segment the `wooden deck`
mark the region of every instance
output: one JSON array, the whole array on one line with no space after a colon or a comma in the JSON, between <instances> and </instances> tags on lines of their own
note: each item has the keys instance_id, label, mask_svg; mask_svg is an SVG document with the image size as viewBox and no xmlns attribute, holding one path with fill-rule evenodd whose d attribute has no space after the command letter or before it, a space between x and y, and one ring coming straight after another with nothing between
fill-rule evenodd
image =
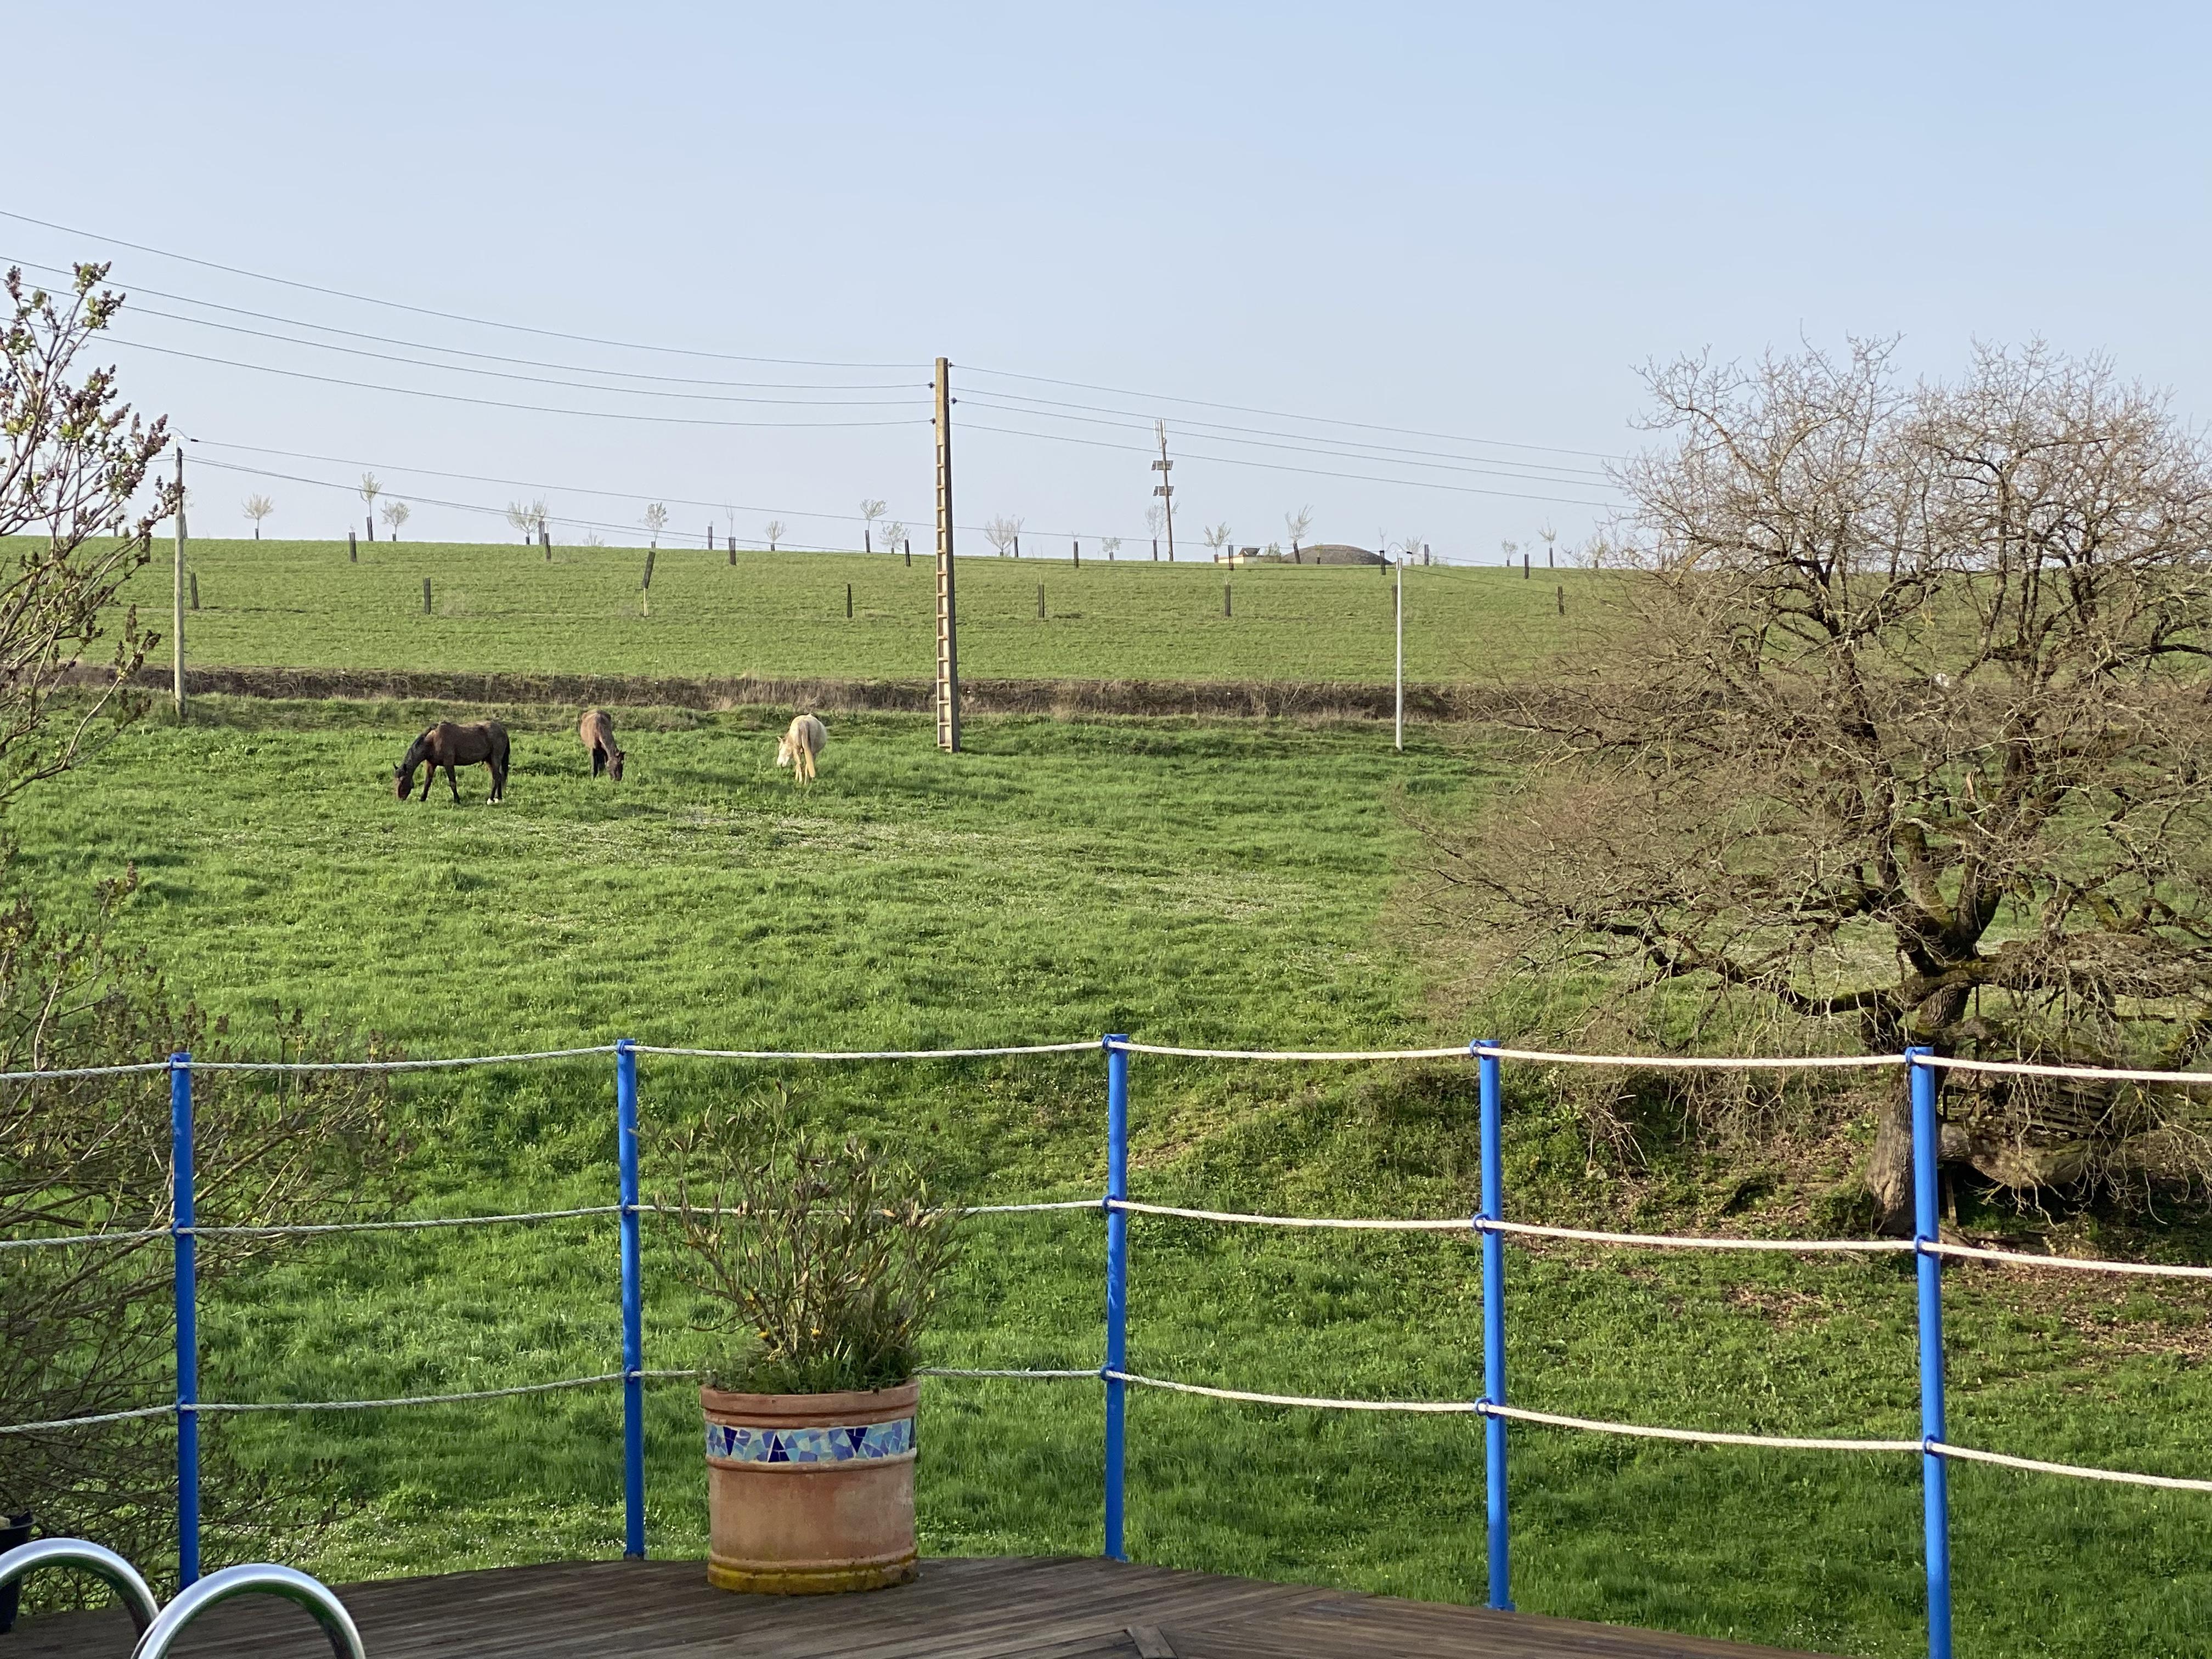
<instances>
[{"instance_id":1,"label":"wooden deck","mask_svg":"<svg viewBox=\"0 0 2212 1659\"><path fill-rule=\"evenodd\" d=\"M701 1562L562 1564L374 1583L341 1589L372 1659L1789 1659L1778 1650L1590 1624L1080 1559L943 1559L927 1562L919 1583L889 1591L808 1599L737 1595L708 1588ZM211 1610L175 1651L204 1659L329 1659L330 1649L304 1610L271 1598L254 1596ZM131 1650L128 1620L113 1611L26 1620L0 1642L0 1659L115 1659Z\"/></svg>"}]
</instances>

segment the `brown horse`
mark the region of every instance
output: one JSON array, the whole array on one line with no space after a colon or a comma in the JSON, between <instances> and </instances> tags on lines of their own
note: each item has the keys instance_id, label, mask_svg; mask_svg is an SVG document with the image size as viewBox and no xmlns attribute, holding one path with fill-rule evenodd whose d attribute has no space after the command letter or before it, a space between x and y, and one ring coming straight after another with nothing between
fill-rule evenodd
<instances>
[{"instance_id":1,"label":"brown horse","mask_svg":"<svg viewBox=\"0 0 2212 1659\"><path fill-rule=\"evenodd\" d=\"M623 776L624 752L616 746L611 720L605 710L592 709L583 714L578 729L578 739L592 756L593 778L605 772L613 781L619 782Z\"/></svg>"},{"instance_id":2,"label":"brown horse","mask_svg":"<svg viewBox=\"0 0 2212 1659\"><path fill-rule=\"evenodd\" d=\"M427 763L421 799L426 802L437 770L444 768L455 805L459 803L455 767L464 764L487 763L491 774L490 804L501 803L509 766L509 738L504 727L495 720L465 726L442 720L424 732L412 744L394 772L398 799L406 800L411 791L416 767Z\"/></svg>"}]
</instances>

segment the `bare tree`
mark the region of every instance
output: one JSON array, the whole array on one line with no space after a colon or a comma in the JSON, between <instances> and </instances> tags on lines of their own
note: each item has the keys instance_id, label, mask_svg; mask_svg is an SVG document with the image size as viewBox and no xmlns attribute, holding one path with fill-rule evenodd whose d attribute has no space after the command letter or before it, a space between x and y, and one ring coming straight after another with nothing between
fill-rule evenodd
<instances>
[{"instance_id":1,"label":"bare tree","mask_svg":"<svg viewBox=\"0 0 2212 1659\"><path fill-rule=\"evenodd\" d=\"M1231 526L1225 521L1203 528L1203 538L1213 553L1217 562L1222 558L1232 538Z\"/></svg>"},{"instance_id":2,"label":"bare tree","mask_svg":"<svg viewBox=\"0 0 2212 1659\"><path fill-rule=\"evenodd\" d=\"M1624 635L1599 659L1516 702L1512 720L1538 742L1529 781L1469 830L1438 832L1440 902L1482 945L1492 973L1565 970L1607 988L1598 1006L1644 1041L1686 1044L1717 1030L1890 1053L1913 1042L1966 1057L2186 1066L2204 1059L2212 1031L2212 714L2203 687L2212 630L2212 451L2150 392L2042 349L1980 351L1961 384L1901 387L1884 345L1857 343L1842 360L1816 353L1737 369L1686 360L1650 374L1668 447L1627 466L1620 480L1635 504L1609 555L1626 568ZM2212 1162L2188 1104L2138 1088L1950 1079L1943 1150L2005 1185L2204 1176ZM1881 1103L1868 1183L1887 1223L1909 1212L1910 1112L1900 1086Z\"/></svg>"},{"instance_id":3,"label":"bare tree","mask_svg":"<svg viewBox=\"0 0 2212 1659\"><path fill-rule=\"evenodd\" d=\"M642 522L653 538L653 545L657 548L657 538L668 521L668 510L663 503L654 502L648 505L642 514Z\"/></svg>"},{"instance_id":4,"label":"bare tree","mask_svg":"<svg viewBox=\"0 0 2212 1659\"><path fill-rule=\"evenodd\" d=\"M255 539L260 539L262 522L275 511L273 501L267 496L258 493L249 495L242 505L243 514L253 523Z\"/></svg>"},{"instance_id":5,"label":"bare tree","mask_svg":"<svg viewBox=\"0 0 2212 1659\"><path fill-rule=\"evenodd\" d=\"M859 504L864 528L864 551L872 552L872 530L874 521L884 514L887 508L886 501L876 499L864 499Z\"/></svg>"},{"instance_id":6,"label":"bare tree","mask_svg":"<svg viewBox=\"0 0 2212 1659\"><path fill-rule=\"evenodd\" d=\"M536 510L533 505L511 501L505 510L504 517L510 526L527 541L532 538L537 520Z\"/></svg>"},{"instance_id":7,"label":"bare tree","mask_svg":"<svg viewBox=\"0 0 2212 1659\"><path fill-rule=\"evenodd\" d=\"M779 520L771 519L763 527L764 535L771 552L775 551L781 538L787 533L787 526Z\"/></svg>"},{"instance_id":8,"label":"bare tree","mask_svg":"<svg viewBox=\"0 0 2212 1659\"><path fill-rule=\"evenodd\" d=\"M397 542L401 529L411 515L411 507L404 501L396 500L387 502L380 510L381 515L390 527L391 539Z\"/></svg>"},{"instance_id":9,"label":"bare tree","mask_svg":"<svg viewBox=\"0 0 2212 1659\"><path fill-rule=\"evenodd\" d=\"M0 572L0 805L26 786L72 766L104 720L133 719L145 706L126 686L156 637L141 630L135 607L117 605L122 585L149 558L153 526L179 507L176 485L151 479L152 463L169 444L165 419L144 422L119 400L112 370L94 368L76 376L76 358L112 321L123 298L100 286L108 267L79 264L67 292L57 295L23 284L19 270L8 271L5 286L12 320L0 337L0 538L27 537ZM110 628L114 643L108 670L90 694L57 710L52 698ZM131 503L149 481L155 485L142 517L131 519Z\"/></svg>"},{"instance_id":10,"label":"bare tree","mask_svg":"<svg viewBox=\"0 0 2212 1659\"><path fill-rule=\"evenodd\" d=\"M1156 501L1146 507L1145 515L1148 534L1156 537L1160 533L1164 518L1163 507Z\"/></svg>"},{"instance_id":11,"label":"bare tree","mask_svg":"<svg viewBox=\"0 0 2212 1659\"><path fill-rule=\"evenodd\" d=\"M1115 536L1100 538L1100 546L1103 555L1109 562L1114 562L1122 544L1122 538Z\"/></svg>"},{"instance_id":12,"label":"bare tree","mask_svg":"<svg viewBox=\"0 0 2212 1659\"><path fill-rule=\"evenodd\" d=\"M899 550L908 534L908 527L901 521L893 519L884 526L886 552Z\"/></svg>"},{"instance_id":13,"label":"bare tree","mask_svg":"<svg viewBox=\"0 0 2212 1659\"><path fill-rule=\"evenodd\" d=\"M990 520L984 527L985 535L1000 557L1006 556L1017 542L1024 520L1019 518L1000 515Z\"/></svg>"},{"instance_id":14,"label":"bare tree","mask_svg":"<svg viewBox=\"0 0 2212 1659\"><path fill-rule=\"evenodd\" d=\"M373 526L376 499L383 491L383 487L374 473L364 471L357 491L370 510L369 526L373 536Z\"/></svg>"},{"instance_id":15,"label":"bare tree","mask_svg":"<svg viewBox=\"0 0 2212 1659\"><path fill-rule=\"evenodd\" d=\"M1504 556L1504 562L1509 568L1520 550L1520 543L1510 538L1501 539L1500 545Z\"/></svg>"},{"instance_id":16,"label":"bare tree","mask_svg":"<svg viewBox=\"0 0 2212 1659\"><path fill-rule=\"evenodd\" d=\"M1294 513L1286 513L1284 517L1290 544L1294 552L1297 550L1312 522L1313 515L1310 505Z\"/></svg>"}]
</instances>

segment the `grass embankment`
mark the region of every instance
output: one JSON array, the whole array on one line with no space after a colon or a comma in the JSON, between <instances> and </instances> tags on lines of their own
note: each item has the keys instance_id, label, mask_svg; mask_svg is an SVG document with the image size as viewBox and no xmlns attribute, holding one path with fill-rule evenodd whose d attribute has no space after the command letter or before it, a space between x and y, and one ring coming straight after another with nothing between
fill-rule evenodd
<instances>
[{"instance_id":1,"label":"grass embankment","mask_svg":"<svg viewBox=\"0 0 2212 1659\"><path fill-rule=\"evenodd\" d=\"M1366 728L982 720L957 761L933 753L923 720L840 720L818 785L799 794L769 765L775 713L626 720L632 776L618 789L587 781L561 711L511 711L519 737L509 804L396 803L387 767L425 709L212 703L186 728L147 726L16 815L28 878L59 891L135 860L149 878L121 922L209 1003L249 1023L272 997L380 1029L422 1052L495 1051L615 1037L744 1047L978 1044L1124 1031L1226 1045L1365 1045L1428 1038L1417 962L1381 921L1411 848L1391 796L1480 789L1483 759L1422 732L1399 759ZM1516 1593L1523 1609L1899 1658L1921 1650L1917 1460L1704 1449L1515 1430ZM1916 1432L1911 1283L1905 1265L1509 1253L1513 1396L1525 1405L1591 1416L1788 1432L1909 1437ZM1141 1559L1454 1600L1483 1595L1481 1436L1474 1420L1269 1410L1141 1393L1131 1405L1130 1548ZM211 1393L257 1400L372 1397L606 1371L618 1364L614 1233L606 1219L314 1243L205 1321ZM1462 1238L1289 1235L1137 1219L1131 1363L1152 1374L1295 1393L1469 1399L1481 1392L1474 1253ZM279 1465L325 1459L364 1505L310 1565L336 1579L619 1550L619 1405L607 1389L485 1405L231 1420L220 1429ZM1135 1188L1167 1201L1351 1214L1462 1214L1475 1203L1475 1103L1467 1069L1296 1071L1139 1060L1134 1074ZM2203 1295L1957 1273L1950 1298L1954 1437L1966 1443L2120 1467L2212 1475L2212 1390ZM1953 1471L1960 1651L1977 1656L2201 1654L2212 1607L2202 1498L2094 1487L1971 1467ZM1103 1064L1088 1054L1012 1063L785 1070L649 1059L643 1068L647 1146L711 1103L781 1077L820 1119L866 1126L932 1159L949 1194L980 1201L1095 1193L1103 1175ZM937 1552L1087 1552L1098 1547L1099 1389L1092 1383L942 1382L926 1393L921 1492L926 1548ZM428 1213L605 1203L613 1194L611 1066L599 1062L420 1077L404 1084ZM1102 1245L1095 1216L981 1220L933 1348L947 1364L1088 1366L1098 1358ZM1571 1118L1526 1072L1510 1083L1508 1191L1516 1214L1563 1218L1604 1209ZM650 1528L658 1554L703 1550L703 1486L696 1405L673 1383L650 1395ZM647 1364L682 1365L699 1352L674 1253L649 1231ZM1624 1217L1657 1225L1771 1226L1753 1185L1729 1214L1713 1189L1692 1183Z\"/></svg>"},{"instance_id":2,"label":"grass embankment","mask_svg":"<svg viewBox=\"0 0 2212 1659\"><path fill-rule=\"evenodd\" d=\"M934 574L931 560L876 555L710 553L698 547L659 550L645 615L642 550L556 548L428 544L363 544L353 564L343 543L193 540L189 548L203 609L187 616L188 659L199 665L617 674L683 678L753 675L927 680L934 672ZM1111 563L962 557L957 565L962 672L978 678L1388 681L1393 673L1392 579L1378 568L1154 563L1149 558ZM1428 567L1407 570L1407 674L1418 682L1527 675L1595 622L1607 579L1580 571L1520 573ZM166 635L172 593L167 548L125 594ZM422 611L423 580L431 580L431 613Z\"/></svg>"}]
</instances>

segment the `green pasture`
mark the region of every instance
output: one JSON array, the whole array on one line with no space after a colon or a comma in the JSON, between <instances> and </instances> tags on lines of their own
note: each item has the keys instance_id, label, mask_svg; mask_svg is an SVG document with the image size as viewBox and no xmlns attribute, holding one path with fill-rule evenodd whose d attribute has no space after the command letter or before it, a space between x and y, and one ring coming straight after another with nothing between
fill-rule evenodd
<instances>
[{"instance_id":1,"label":"green pasture","mask_svg":"<svg viewBox=\"0 0 2212 1659\"><path fill-rule=\"evenodd\" d=\"M641 589L644 550L439 544L363 543L352 563L343 543L194 539L188 554L202 608L187 617L188 660L203 665L697 677L743 675L927 679L934 673L934 575L932 560L881 555L706 551L698 546L659 550L649 592ZM1114 562L961 557L957 565L962 670L972 678L1118 679L1383 681L1393 674L1392 578L1380 568L1155 563L1148 557ZM1588 573L1416 567L1406 572L1407 676L1424 683L1521 676L1581 641L1600 621L1607 580ZM125 592L160 633L168 632L173 567L166 544Z\"/></svg>"},{"instance_id":2,"label":"green pasture","mask_svg":"<svg viewBox=\"0 0 2212 1659\"><path fill-rule=\"evenodd\" d=\"M979 1045L1129 1033L1212 1045L1359 1046L1440 1040L1424 996L1423 944L1390 905L1419 856L1401 804L1479 793L1494 766L1474 738L1425 727L1399 757L1371 726L977 720L963 757L936 754L924 719L837 720L817 785L801 793L770 763L780 712L627 714L628 780L592 784L562 710L500 710L517 733L508 803L394 800L388 768L428 708L204 701L187 725L147 724L14 814L23 877L61 902L132 861L146 877L120 921L187 988L248 1029L283 1001L443 1054L637 1039L735 1048ZM1922 1650L1917 1458L1702 1449L1517 1427L1512 1433L1516 1595L1525 1610L1899 1659ZM1703 1261L1509 1251L1512 1397L1527 1406L1595 1417L1802 1434L1911 1437L1917 1431L1911 1277L1900 1261ZM1282 1411L1139 1392L1130 1406L1129 1548L1141 1560L1451 1600L1484 1596L1482 1435L1476 1419ZM604 1217L524 1228L362 1237L308 1244L206 1312L207 1395L253 1401L380 1397L608 1371L619 1366L615 1230ZM842 616L799 619L820 595L670 555L649 623L626 613L611 554L553 565L578 602L559 627L526 606L518 550L406 550L447 571L482 560L471 620L407 617L405 572L295 544L234 544L203 574L202 635L244 660L561 668L563 640L607 670L818 672ZM1288 1234L1135 1220L1131 1364L1152 1375L1292 1393L1466 1400L1482 1387L1474 1250L1464 1237ZM356 1503L309 1567L337 1579L620 1552L619 1394L605 1389L487 1405L214 1419L254 1460L327 1473ZM1476 1202L1476 1109L1469 1067L1291 1069L1138 1059L1133 1066L1133 1184L1140 1197L1309 1213L1462 1215ZM2202 1292L2023 1281L1962 1269L1949 1293L1954 1438L2066 1461L2212 1476L2212 1334ZM2212 1620L2207 1500L1960 1467L1952 1473L1960 1655L2202 1655ZM747 1090L787 1084L803 1112L871 1130L927 1161L948 1197L981 1202L1093 1194L1103 1176L1104 1063L1089 1054L986 1063L781 1068L647 1057L641 1068L648 1188L669 1129ZM1083 1553L1100 1547L1098 1385L934 1381L924 1393L920 1494L927 1550ZM422 1214L598 1204L613 1199L612 1064L599 1059L408 1079ZM1085 1213L978 1218L933 1352L945 1365L1082 1367L1099 1359L1103 1229ZM1770 1182L1623 1182L1594 1168L1569 1115L1536 1076L1508 1074L1508 1202L1518 1216L1757 1230L1784 1224ZM1108 641L1176 666L1218 623L1196 609L1215 573L1043 569L1108 617L1123 595L1189 597L1194 614L1156 637L1118 622L1024 646L1015 568L978 563L979 673L1100 672ZM661 1555L702 1553L704 1486L696 1402L674 1382L650 1394L650 1545ZM1328 596L1356 652L1278 629L1273 648L1373 675L1382 578L1292 569L1235 577L1257 629L1289 595ZM701 1351L672 1241L649 1227L647 1366L684 1366ZM916 623L885 602L836 672L884 673ZM907 611L924 605L926 573L805 556L778 570L871 570ZM727 580L722 620L763 654L732 661L683 611ZM1494 573L1413 573L1434 594L1520 593ZM1293 672L1220 644L1213 672ZM312 605L277 578L319 560Z\"/></svg>"}]
</instances>

